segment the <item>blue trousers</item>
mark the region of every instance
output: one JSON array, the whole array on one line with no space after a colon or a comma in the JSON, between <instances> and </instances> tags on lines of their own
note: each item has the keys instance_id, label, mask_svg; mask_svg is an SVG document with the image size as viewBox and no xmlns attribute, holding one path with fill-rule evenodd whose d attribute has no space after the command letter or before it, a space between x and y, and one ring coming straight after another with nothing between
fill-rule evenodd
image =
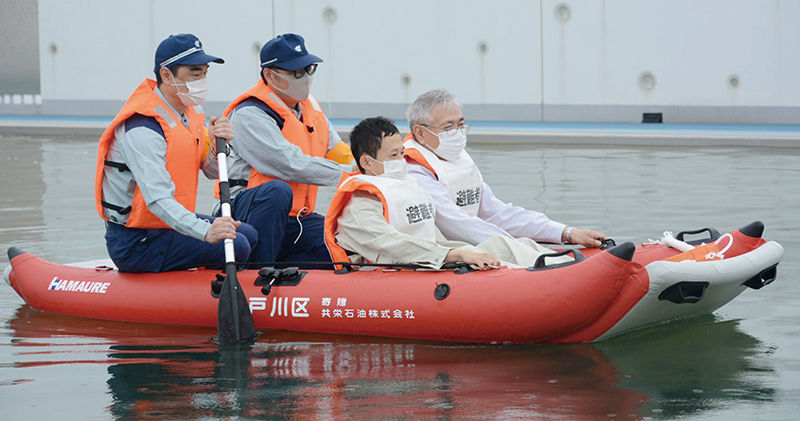
<instances>
[{"instance_id":1,"label":"blue trousers","mask_svg":"<svg viewBox=\"0 0 800 421\"><path fill-rule=\"evenodd\" d=\"M249 258L249 262L332 262L331 258L324 241L324 216L314 213L298 218L288 216L294 198L289 184L279 180L274 180L240 192L232 200L232 215L235 220L239 220L253 226L258 233L258 240Z\"/></svg>"},{"instance_id":2,"label":"blue trousers","mask_svg":"<svg viewBox=\"0 0 800 421\"><path fill-rule=\"evenodd\" d=\"M211 244L179 233L171 229L147 229L127 228L121 225L108 222L105 236L108 254L121 272L163 272L188 267L209 265L217 263L221 266L225 263L224 242ZM234 241L235 258L238 263L246 261L258 240L258 233L252 226L243 223L237 230L237 235ZM205 219L211 222L217 218L196 213L198 218Z\"/></svg>"}]
</instances>

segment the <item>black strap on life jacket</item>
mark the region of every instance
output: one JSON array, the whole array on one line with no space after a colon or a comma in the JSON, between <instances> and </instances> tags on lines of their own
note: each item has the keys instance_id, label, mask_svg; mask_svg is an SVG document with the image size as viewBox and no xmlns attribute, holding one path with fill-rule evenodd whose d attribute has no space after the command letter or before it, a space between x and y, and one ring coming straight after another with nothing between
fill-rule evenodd
<instances>
[{"instance_id":1,"label":"black strap on life jacket","mask_svg":"<svg viewBox=\"0 0 800 421\"><path fill-rule=\"evenodd\" d=\"M241 186L247 187L249 179L230 179L228 181L230 187Z\"/></svg>"},{"instance_id":2,"label":"black strap on life jacket","mask_svg":"<svg viewBox=\"0 0 800 421\"><path fill-rule=\"evenodd\" d=\"M117 162L106 160L105 159L104 164L107 166L113 167L118 169L121 173L126 171L130 172L130 168L124 163Z\"/></svg>"},{"instance_id":3,"label":"black strap on life jacket","mask_svg":"<svg viewBox=\"0 0 800 421\"><path fill-rule=\"evenodd\" d=\"M128 214L133 208L130 206L124 208L101 200L101 205L105 208L107 208L116 212L121 215ZM129 167L123 163L106 160L105 159L104 164L111 167L116 168L121 172L130 171Z\"/></svg>"},{"instance_id":4,"label":"black strap on life jacket","mask_svg":"<svg viewBox=\"0 0 800 421\"><path fill-rule=\"evenodd\" d=\"M101 200L101 205L105 208L111 209L121 215L125 215L129 213L132 209L132 207L130 206L123 208L119 206L111 204L107 202Z\"/></svg>"}]
</instances>

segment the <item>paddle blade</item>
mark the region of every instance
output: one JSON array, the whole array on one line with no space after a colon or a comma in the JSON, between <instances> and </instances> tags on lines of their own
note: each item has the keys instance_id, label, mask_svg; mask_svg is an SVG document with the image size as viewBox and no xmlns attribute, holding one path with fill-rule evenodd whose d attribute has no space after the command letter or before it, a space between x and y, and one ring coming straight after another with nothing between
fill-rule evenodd
<instances>
[{"instance_id":1,"label":"paddle blade","mask_svg":"<svg viewBox=\"0 0 800 421\"><path fill-rule=\"evenodd\" d=\"M227 345L245 343L254 341L255 333L254 321L248 305L247 299L234 273L234 276L226 276L219 299L218 308L218 341L219 345Z\"/></svg>"},{"instance_id":2,"label":"paddle blade","mask_svg":"<svg viewBox=\"0 0 800 421\"><path fill-rule=\"evenodd\" d=\"M234 243L232 239L226 239L224 244L226 268L226 275L219 298L218 311L218 345L227 345L251 342L255 339L254 321L246 298L238 281L235 257ZM220 178L220 196L222 217L231 217L230 196L227 171L227 160L225 152L225 140L217 137L219 180Z\"/></svg>"}]
</instances>

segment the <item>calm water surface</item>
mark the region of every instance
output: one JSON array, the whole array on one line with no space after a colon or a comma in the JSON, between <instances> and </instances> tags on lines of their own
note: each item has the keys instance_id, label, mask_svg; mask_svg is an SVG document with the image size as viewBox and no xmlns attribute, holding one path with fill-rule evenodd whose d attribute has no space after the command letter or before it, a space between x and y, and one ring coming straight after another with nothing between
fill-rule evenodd
<instances>
[{"instance_id":1,"label":"calm water surface","mask_svg":"<svg viewBox=\"0 0 800 421\"><path fill-rule=\"evenodd\" d=\"M544 212L556 221L601 230L619 242L659 238L664 230L679 231L711 226L725 232L759 219L766 224L765 238L780 242L786 250L776 283L759 291L749 290L713 315L666 324L599 343L568 346L477 346L267 331L248 349L220 352L211 340L216 329L116 323L46 314L28 308L7 284L0 287L0 419L529 419L588 420L605 419L794 420L800 410L800 221L800 152L790 150L671 148L619 149L491 146L471 145L470 151L499 198ZM75 137L41 138L0 137L0 266L7 266L6 249L13 245L60 263L106 258L102 224L95 213L92 192L96 139ZM202 183L198 211L210 209L210 183ZM323 188L319 202L327 205L333 190Z\"/></svg>"}]
</instances>

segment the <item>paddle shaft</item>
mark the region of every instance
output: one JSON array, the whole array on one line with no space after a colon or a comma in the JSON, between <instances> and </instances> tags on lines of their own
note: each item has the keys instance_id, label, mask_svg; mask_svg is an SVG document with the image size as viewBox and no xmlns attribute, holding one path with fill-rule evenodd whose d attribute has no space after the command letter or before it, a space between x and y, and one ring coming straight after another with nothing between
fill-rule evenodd
<instances>
[{"instance_id":1,"label":"paddle shaft","mask_svg":"<svg viewBox=\"0 0 800 421\"><path fill-rule=\"evenodd\" d=\"M230 199L230 190L228 176L227 161L227 157L225 153L225 140L221 138L217 138L217 145L218 151L217 155L219 175L221 212L222 217L232 217ZM225 259L226 265L235 262L235 256L234 243L232 239L225 239L224 243Z\"/></svg>"},{"instance_id":2,"label":"paddle shaft","mask_svg":"<svg viewBox=\"0 0 800 421\"><path fill-rule=\"evenodd\" d=\"M247 306L247 301L241 290L237 275L237 268L235 256L234 243L232 239L225 239L224 244L226 276L223 289L228 289L221 294L218 312L218 339L220 344L237 343L252 339L250 332L254 333L255 329L253 320L248 308L246 312L240 310L240 304ZM224 138L216 138L219 175L221 213L222 217L232 217L227 164L226 145ZM227 316L226 311L230 303L229 313L232 318L232 327L234 335L230 335L229 332L223 332L225 326L222 322ZM242 328L239 323L246 323L245 329L248 335L247 339L242 337ZM250 315L249 320L240 320L240 314ZM229 302L224 304L223 299Z\"/></svg>"}]
</instances>

